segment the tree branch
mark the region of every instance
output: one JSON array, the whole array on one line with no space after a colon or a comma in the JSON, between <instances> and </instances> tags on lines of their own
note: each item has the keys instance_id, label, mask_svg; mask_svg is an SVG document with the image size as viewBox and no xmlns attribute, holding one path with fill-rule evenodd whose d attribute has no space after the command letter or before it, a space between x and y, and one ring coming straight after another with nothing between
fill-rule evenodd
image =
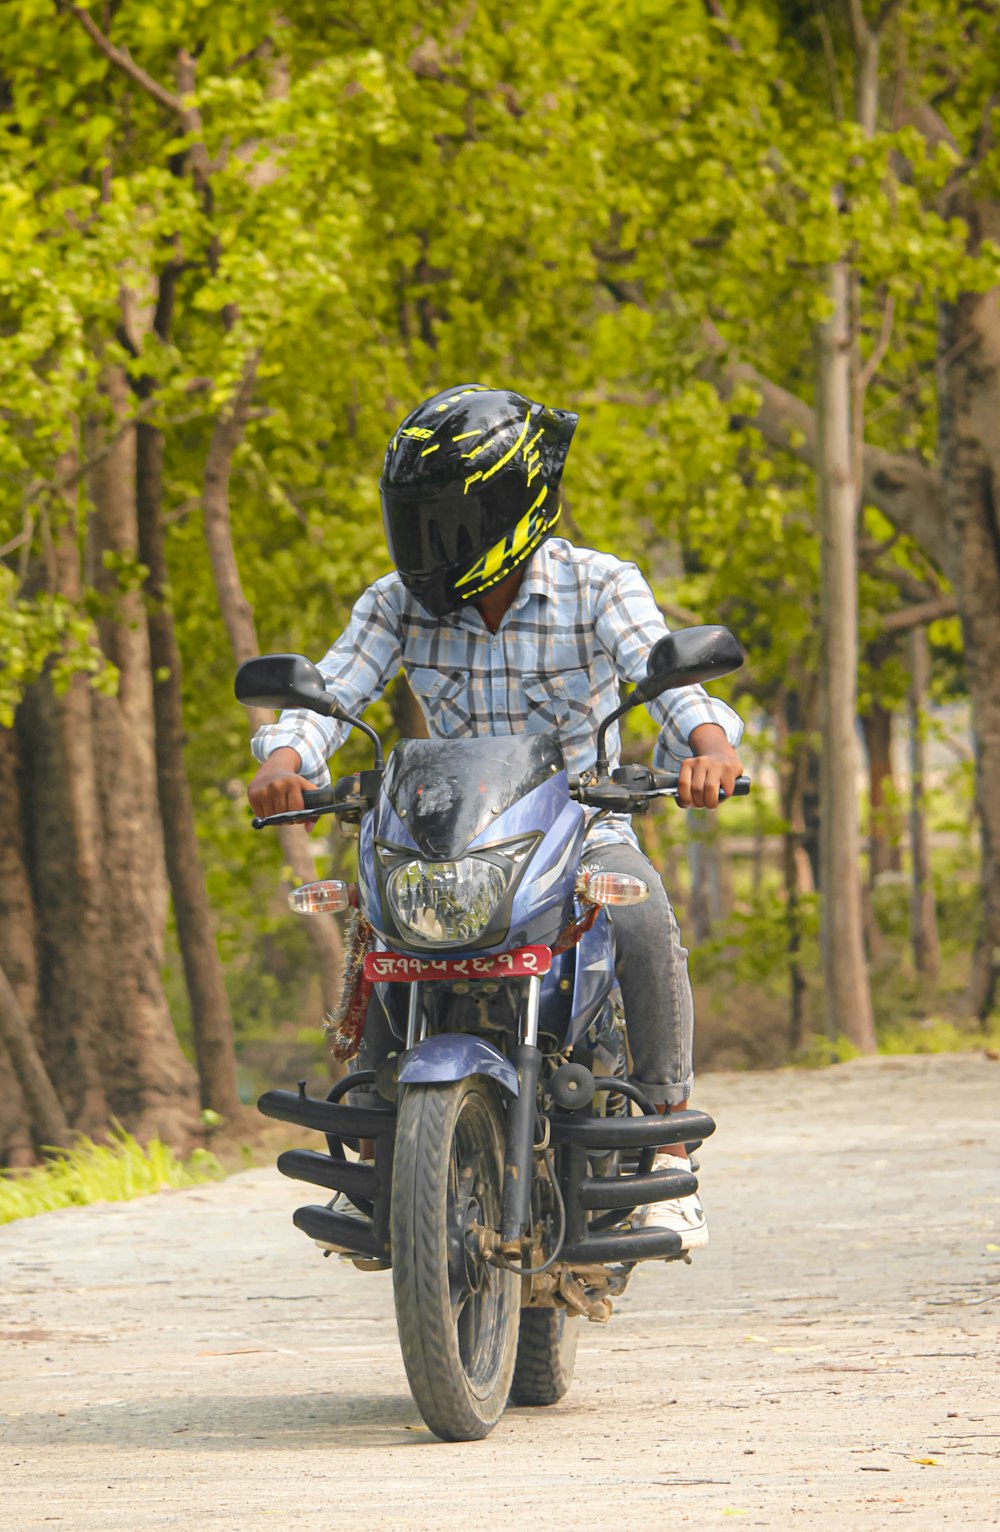
<instances>
[{"instance_id":1,"label":"tree branch","mask_svg":"<svg viewBox=\"0 0 1000 1532\"><path fill-rule=\"evenodd\" d=\"M947 569L949 550L945 529L943 489L939 474L924 465L918 458L865 444L862 459L862 501L880 510L893 524L913 539L935 564ZM725 340L709 321L704 333L712 359L711 370L721 398L729 399L738 384L750 385L761 398L755 414L736 418L740 422L760 431L768 443L815 468L816 444L816 420L813 408L748 364L729 359Z\"/></svg>"},{"instance_id":2,"label":"tree branch","mask_svg":"<svg viewBox=\"0 0 1000 1532\"><path fill-rule=\"evenodd\" d=\"M232 541L229 500L229 483L233 454L241 439L256 381L260 352L254 349L247 357L240 383L229 406L219 417L213 431L205 466L202 499L204 526L220 607L236 661L241 663L258 651L253 612L242 589ZM270 721L270 713L251 714L255 726Z\"/></svg>"},{"instance_id":3,"label":"tree branch","mask_svg":"<svg viewBox=\"0 0 1000 1532\"><path fill-rule=\"evenodd\" d=\"M721 24L723 40L730 50L737 53L742 52L741 45L729 30L728 18L720 0L704 0L706 10L710 16Z\"/></svg>"},{"instance_id":4,"label":"tree branch","mask_svg":"<svg viewBox=\"0 0 1000 1532\"><path fill-rule=\"evenodd\" d=\"M32 534L33 528L30 526L11 539L0 547L0 560L16 550L29 540Z\"/></svg>"},{"instance_id":5,"label":"tree branch","mask_svg":"<svg viewBox=\"0 0 1000 1532\"><path fill-rule=\"evenodd\" d=\"M894 318L895 302L893 295L889 295L883 310L880 333L871 353L861 370L858 381L859 390L863 393L868 387L875 375L889 348Z\"/></svg>"},{"instance_id":6,"label":"tree branch","mask_svg":"<svg viewBox=\"0 0 1000 1532\"><path fill-rule=\"evenodd\" d=\"M865 572L874 578L883 580L892 585L910 602L917 605L942 599L944 594L938 585L922 579L900 564L881 561L881 557L887 550L885 545L862 544L859 550L859 561Z\"/></svg>"},{"instance_id":7,"label":"tree branch","mask_svg":"<svg viewBox=\"0 0 1000 1532\"><path fill-rule=\"evenodd\" d=\"M853 46L855 51L859 55L870 39L871 32L863 11L861 0L847 0L847 10Z\"/></svg>"},{"instance_id":8,"label":"tree branch","mask_svg":"<svg viewBox=\"0 0 1000 1532\"><path fill-rule=\"evenodd\" d=\"M877 33L881 32L899 6L902 0L884 0L881 7L873 29Z\"/></svg>"},{"instance_id":9,"label":"tree branch","mask_svg":"<svg viewBox=\"0 0 1000 1532\"><path fill-rule=\"evenodd\" d=\"M957 611L957 605L953 596L943 596L914 607L900 609L889 613L883 618L882 625L883 632L887 634L904 632L943 618L954 616Z\"/></svg>"},{"instance_id":10,"label":"tree branch","mask_svg":"<svg viewBox=\"0 0 1000 1532\"><path fill-rule=\"evenodd\" d=\"M973 329L968 331L955 342L944 355L938 358L933 365L923 370L905 386L892 395L867 416L870 422L882 416L903 399L915 392L926 378L946 367L979 338L977 332Z\"/></svg>"},{"instance_id":11,"label":"tree branch","mask_svg":"<svg viewBox=\"0 0 1000 1532\"><path fill-rule=\"evenodd\" d=\"M702 616L688 608L684 607L672 602L659 601L658 604L662 613L671 622L675 622L683 626L700 626L704 620Z\"/></svg>"},{"instance_id":12,"label":"tree branch","mask_svg":"<svg viewBox=\"0 0 1000 1532\"><path fill-rule=\"evenodd\" d=\"M821 38L835 120L839 123L843 121L845 116L843 99L837 74L837 66L835 50L827 19L821 8L816 5L816 22Z\"/></svg>"},{"instance_id":13,"label":"tree branch","mask_svg":"<svg viewBox=\"0 0 1000 1532\"><path fill-rule=\"evenodd\" d=\"M57 0L58 8L74 17L108 61L134 81L150 96L169 111L183 118L184 108L181 100L162 86L139 65L132 58L127 49L118 49L101 30L87 10L66 0Z\"/></svg>"},{"instance_id":14,"label":"tree branch","mask_svg":"<svg viewBox=\"0 0 1000 1532\"><path fill-rule=\"evenodd\" d=\"M209 188L210 168L207 150L204 140L203 120L195 99L196 73L196 63L194 57L183 47L178 53L176 75L178 87L181 92L181 99L178 103L185 133L194 138L187 156L195 186L204 203L209 201Z\"/></svg>"},{"instance_id":15,"label":"tree branch","mask_svg":"<svg viewBox=\"0 0 1000 1532\"><path fill-rule=\"evenodd\" d=\"M916 127L926 140L931 150L936 148L944 142L959 155L960 151L958 142L951 130L937 111L928 103L923 100L901 108L899 113L897 126L901 127L912 126Z\"/></svg>"}]
</instances>

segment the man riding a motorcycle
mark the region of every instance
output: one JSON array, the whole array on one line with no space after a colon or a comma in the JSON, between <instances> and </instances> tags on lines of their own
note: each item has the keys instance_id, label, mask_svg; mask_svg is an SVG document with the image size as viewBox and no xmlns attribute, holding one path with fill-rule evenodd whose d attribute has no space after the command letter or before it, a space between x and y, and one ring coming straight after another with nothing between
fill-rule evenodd
<instances>
[{"instance_id":1,"label":"man riding a motorcycle","mask_svg":"<svg viewBox=\"0 0 1000 1532\"><path fill-rule=\"evenodd\" d=\"M396 569L360 596L347 627L319 664L330 693L353 715L377 698L402 666L434 738L545 733L557 737L568 771L584 774L595 764L598 721L617 706L619 681L641 682L650 650L669 631L637 566L557 538L560 481L578 415L545 407L514 392L469 383L435 394L408 415L388 444L380 489L387 541ZM651 888L648 901L610 910L634 1082L662 1112L687 1107L692 1087L693 1005L684 946L662 882L640 850L628 817L603 812L587 834L585 864L641 877ZM653 762L680 768L677 799L683 807L714 808L740 777L741 721L731 709L694 684L667 691L647 704L661 729ZM303 808L302 790L329 783L326 760L344 742L349 726L311 712L290 710L255 735L252 748L261 765L247 792L260 818ZM649 1210L645 1227L674 1229L686 1250L707 1244L707 1222L696 1193ZM371 1007L363 1047L370 1067L398 1046L382 1013ZM687 1166L683 1144L662 1150L669 1166ZM607 740L610 765L619 763L620 737L615 724Z\"/></svg>"}]
</instances>

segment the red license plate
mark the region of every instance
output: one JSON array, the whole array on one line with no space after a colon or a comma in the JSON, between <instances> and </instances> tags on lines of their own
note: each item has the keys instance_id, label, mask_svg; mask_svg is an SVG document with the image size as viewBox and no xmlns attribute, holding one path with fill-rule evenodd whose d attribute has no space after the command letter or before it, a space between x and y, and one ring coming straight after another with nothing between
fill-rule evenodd
<instances>
[{"instance_id":1,"label":"red license plate","mask_svg":"<svg viewBox=\"0 0 1000 1532\"><path fill-rule=\"evenodd\" d=\"M492 980L545 974L551 969L552 950L546 945L532 945L493 956L461 959L426 959L385 952L368 953L364 960L364 977L375 982L414 982L424 980Z\"/></svg>"}]
</instances>

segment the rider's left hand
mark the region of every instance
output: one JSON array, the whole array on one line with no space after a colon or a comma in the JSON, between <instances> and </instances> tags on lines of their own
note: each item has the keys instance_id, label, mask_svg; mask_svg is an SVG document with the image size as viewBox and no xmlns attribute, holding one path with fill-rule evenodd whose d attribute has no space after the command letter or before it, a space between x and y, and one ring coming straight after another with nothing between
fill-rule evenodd
<instances>
[{"instance_id":1,"label":"rider's left hand","mask_svg":"<svg viewBox=\"0 0 1000 1532\"><path fill-rule=\"evenodd\" d=\"M706 808L713 809L719 806L719 788L723 789L727 796L732 795L736 780L742 773L743 767L739 756L723 737L722 743L713 743L711 748L684 761L680 768L676 802L682 807Z\"/></svg>"}]
</instances>

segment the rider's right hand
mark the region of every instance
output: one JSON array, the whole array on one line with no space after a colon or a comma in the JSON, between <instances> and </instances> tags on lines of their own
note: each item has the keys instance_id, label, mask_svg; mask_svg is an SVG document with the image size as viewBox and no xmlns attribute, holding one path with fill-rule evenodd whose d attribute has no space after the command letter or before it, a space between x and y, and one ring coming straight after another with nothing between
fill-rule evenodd
<instances>
[{"instance_id":1,"label":"rider's right hand","mask_svg":"<svg viewBox=\"0 0 1000 1532\"><path fill-rule=\"evenodd\" d=\"M257 817L266 818L276 814L304 809L302 791L315 789L316 784L300 774L301 761L297 752L289 747L281 747L272 753L260 767L247 789L249 801Z\"/></svg>"}]
</instances>

